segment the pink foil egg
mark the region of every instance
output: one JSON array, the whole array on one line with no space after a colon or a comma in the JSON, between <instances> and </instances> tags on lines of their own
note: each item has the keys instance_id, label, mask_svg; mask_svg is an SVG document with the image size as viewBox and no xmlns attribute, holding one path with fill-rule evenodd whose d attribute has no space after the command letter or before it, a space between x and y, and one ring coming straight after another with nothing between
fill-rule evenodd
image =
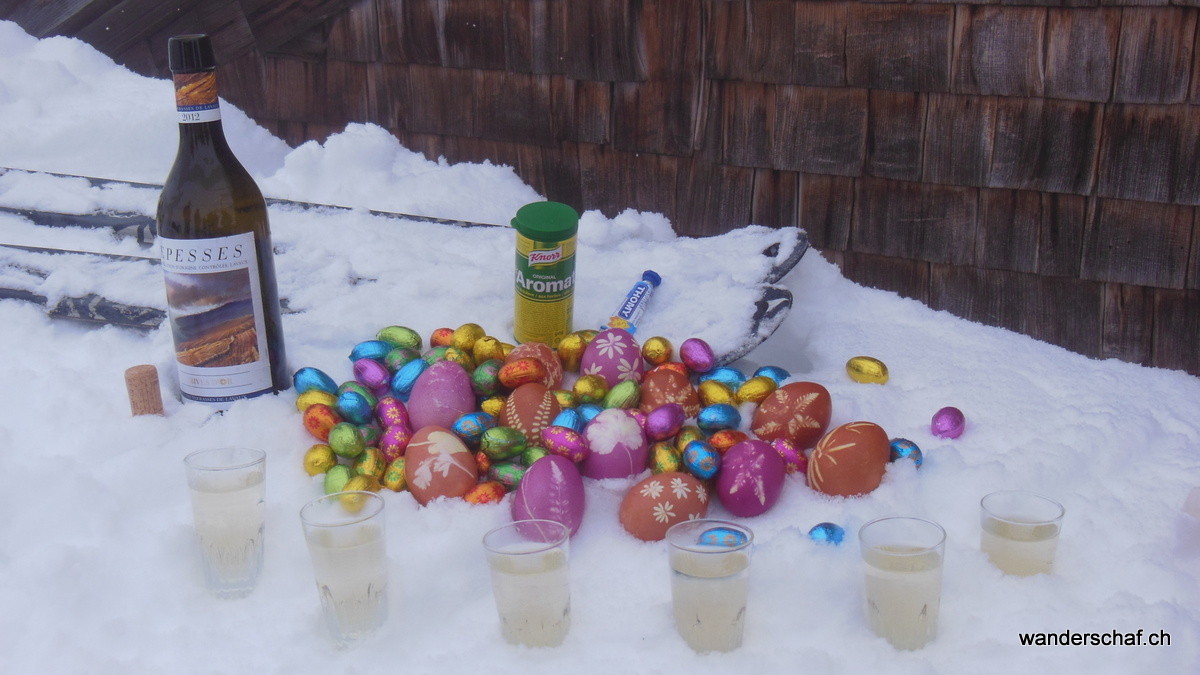
<instances>
[{"instance_id":1,"label":"pink foil egg","mask_svg":"<svg viewBox=\"0 0 1200 675\"><path fill-rule=\"evenodd\" d=\"M683 406L678 403L665 403L646 414L644 427L649 438L654 441L661 441L676 435L682 427L687 417Z\"/></svg>"},{"instance_id":2,"label":"pink foil egg","mask_svg":"<svg viewBox=\"0 0 1200 675\"><path fill-rule=\"evenodd\" d=\"M786 438L778 438L771 442L771 447L784 459L786 472L789 474L800 473L803 477L807 471L808 460L803 450L790 440Z\"/></svg>"},{"instance_id":3,"label":"pink foil egg","mask_svg":"<svg viewBox=\"0 0 1200 675\"><path fill-rule=\"evenodd\" d=\"M955 439L962 435L965 429L966 422L964 414L957 408L950 405L939 410L933 415L930 428L932 433L939 438Z\"/></svg>"},{"instance_id":4,"label":"pink foil egg","mask_svg":"<svg viewBox=\"0 0 1200 675\"><path fill-rule=\"evenodd\" d=\"M385 428L377 444L379 449L389 464L405 454L407 447L413 436L413 432L406 423Z\"/></svg>"},{"instance_id":5,"label":"pink foil egg","mask_svg":"<svg viewBox=\"0 0 1200 675\"><path fill-rule=\"evenodd\" d=\"M707 342L699 338L691 338L684 341L679 348L680 360L692 371L698 373L706 373L714 368L716 361L715 353Z\"/></svg>"},{"instance_id":6,"label":"pink foil egg","mask_svg":"<svg viewBox=\"0 0 1200 675\"><path fill-rule=\"evenodd\" d=\"M541 438L543 446L552 454L564 457L571 461L576 463L585 461L590 453L588 445L584 436L573 429L563 426L548 426L541 431Z\"/></svg>"},{"instance_id":7,"label":"pink foil egg","mask_svg":"<svg viewBox=\"0 0 1200 675\"><path fill-rule=\"evenodd\" d=\"M398 398L389 395L380 398L377 403L375 410L376 416L381 424L385 427L389 427L397 425L403 425L411 429L411 422L407 408Z\"/></svg>"}]
</instances>

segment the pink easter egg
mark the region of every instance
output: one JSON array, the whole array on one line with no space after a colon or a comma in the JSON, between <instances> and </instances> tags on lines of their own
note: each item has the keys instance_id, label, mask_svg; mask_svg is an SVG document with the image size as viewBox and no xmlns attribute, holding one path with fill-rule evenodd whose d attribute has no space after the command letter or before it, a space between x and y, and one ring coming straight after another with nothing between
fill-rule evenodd
<instances>
[{"instance_id":1,"label":"pink easter egg","mask_svg":"<svg viewBox=\"0 0 1200 675\"><path fill-rule=\"evenodd\" d=\"M476 409L475 399L469 375L460 364L450 361L437 361L422 372L414 384L407 405L412 427L418 429L429 426L450 428L459 417Z\"/></svg>"},{"instance_id":2,"label":"pink easter egg","mask_svg":"<svg viewBox=\"0 0 1200 675\"><path fill-rule=\"evenodd\" d=\"M632 476L646 469L648 457L648 442L644 431L636 419L625 410L615 408L603 410L585 426L583 434L591 451L582 464L582 475L591 478L622 478Z\"/></svg>"},{"instance_id":3,"label":"pink easter egg","mask_svg":"<svg viewBox=\"0 0 1200 675\"><path fill-rule=\"evenodd\" d=\"M411 421L407 408L404 403L394 396L388 395L378 399L375 410L376 416L381 424L385 427L403 425L411 429L412 428Z\"/></svg>"},{"instance_id":4,"label":"pink easter egg","mask_svg":"<svg viewBox=\"0 0 1200 675\"><path fill-rule=\"evenodd\" d=\"M564 457L552 454L537 460L526 471L515 493L511 508L513 520L543 519L556 521L569 528L572 535L577 532L583 520L585 501L585 494L581 475L575 464Z\"/></svg>"},{"instance_id":5,"label":"pink easter egg","mask_svg":"<svg viewBox=\"0 0 1200 675\"><path fill-rule=\"evenodd\" d=\"M581 358L580 371L582 375L593 374L603 376L610 388L623 381L640 382L644 371L644 366L639 344L629 332L618 328L610 328L599 332L585 348Z\"/></svg>"},{"instance_id":6,"label":"pink easter egg","mask_svg":"<svg viewBox=\"0 0 1200 675\"><path fill-rule=\"evenodd\" d=\"M549 452L566 458L571 461L576 463L584 461L590 453L587 442L583 435L571 428L563 426L550 426L543 429L540 435L542 444Z\"/></svg>"},{"instance_id":7,"label":"pink easter egg","mask_svg":"<svg viewBox=\"0 0 1200 675\"><path fill-rule=\"evenodd\" d=\"M931 422L931 433L940 438L955 439L962 435L965 429L966 422L964 414L956 407L948 406L937 411L933 416Z\"/></svg>"},{"instance_id":8,"label":"pink easter egg","mask_svg":"<svg viewBox=\"0 0 1200 675\"><path fill-rule=\"evenodd\" d=\"M389 463L404 455L407 448L414 434L407 424L399 424L385 428L378 441L378 448Z\"/></svg>"},{"instance_id":9,"label":"pink easter egg","mask_svg":"<svg viewBox=\"0 0 1200 675\"><path fill-rule=\"evenodd\" d=\"M644 427L649 438L654 441L661 441L676 435L682 427L686 418L685 408L680 403L668 403L655 408L646 415Z\"/></svg>"},{"instance_id":10,"label":"pink easter egg","mask_svg":"<svg viewBox=\"0 0 1200 675\"><path fill-rule=\"evenodd\" d=\"M716 356L710 345L701 338L689 338L681 344L679 350L680 360L692 371L698 373L708 373L716 364Z\"/></svg>"},{"instance_id":11,"label":"pink easter egg","mask_svg":"<svg viewBox=\"0 0 1200 675\"><path fill-rule=\"evenodd\" d=\"M758 439L750 439L732 446L723 456L721 469L716 480L716 492L720 501L731 514L742 517L752 517L764 513L776 504L783 488L786 471L784 459L766 442Z\"/></svg>"},{"instance_id":12,"label":"pink easter egg","mask_svg":"<svg viewBox=\"0 0 1200 675\"><path fill-rule=\"evenodd\" d=\"M803 450L797 446L797 444L786 438L777 438L771 442L771 447L784 459L786 472L789 474L800 473L803 477L807 471L808 460Z\"/></svg>"}]
</instances>

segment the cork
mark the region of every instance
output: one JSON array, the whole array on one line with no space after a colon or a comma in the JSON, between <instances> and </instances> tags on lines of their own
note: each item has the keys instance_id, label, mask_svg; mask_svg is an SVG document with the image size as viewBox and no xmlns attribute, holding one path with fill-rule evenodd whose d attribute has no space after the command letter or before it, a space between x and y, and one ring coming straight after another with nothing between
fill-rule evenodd
<instances>
[{"instance_id":1,"label":"cork","mask_svg":"<svg viewBox=\"0 0 1200 675\"><path fill-rule=\"evenodd\" d=\"M125 380L131 408L132 415L136 416L150 414L163 415L164 411L161 396L157 370L154 365L144 364L128 368L125 372Z\"/></svg>"}]
</instances>

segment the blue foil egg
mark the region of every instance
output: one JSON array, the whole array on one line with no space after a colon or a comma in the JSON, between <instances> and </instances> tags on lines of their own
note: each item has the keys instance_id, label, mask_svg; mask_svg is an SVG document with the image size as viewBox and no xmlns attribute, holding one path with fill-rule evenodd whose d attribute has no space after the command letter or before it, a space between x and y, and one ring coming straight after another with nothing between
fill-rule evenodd
<instances>
[{"instance_id":1,"label":"blue foil egg","mask_svg":"<svg viewBox=\"0 0 1200 675\"><path fill-rule=\"evenodd\" d=\"M297 395L313 390L319 390L336 395L338 386L335 381L328 375L319 369L311 367L303 367L295 372L293 376L293 382Z\"/></svg>"},{"instance_id":2,"label":"blue foil egg","mask_svg":"<svg viewBox=\"0 0 1200 675\"><path fill-rule=\"evenodd\" d=\"M721 463L721 456L711 445L704 441L698 440L691 442L685 447L682 458L683 465L691 474L702 480L710 479L718 473Z\"/></svg>"},{"instance_id":3,"label":"blue foil egg","mask_svg":"<svg viewBox=\"0 0 1200 675\"><path fill-rule=\"evenodd\" d=\"M496 421L494 417L486 412L478 411L462 415L452 425L451 430L471 446L477 446L485 431L496 426Z\"/></svg>"},{"instance_id":4,"label":"blue foil egg","mask_svg":"<svg viewBox=\"0 0 1200 675\"><path fill-rule=\"evenodd\" d=\"M730 366L720 366L700 376L698 381L715 380L722 383L735 390L743 384L748 378L739 370Z\"/></svg>"},{"instance_id":5,"label":"blue foil egg","mask_svg":"<svg viewBox=\"0 0 1200 675\"><path fill-rule=\"evenodd\" d=\"M367 340L359 343L353 348L349 357L350 361L355 361L365 358L374 359L383 362L388 354L393 348L391 344L380 340Z\"/></svg>"},{"instance_id":6,"label":"blue foil egg","mask_svg":"<svg viewBox=\"0 0 1200 675\"><path fill-rule=\"evenodd\" d=\"M394 395L402 400L406 400L418 378L429 365L424 359L415 359L403 365L393 376L391 382L391 388Z\"/></svg>"},{"instance_id":7,"label":"blue foil egg","mask_svg":"<svg viewBox=\"0 0 1200 675\"><path fill-rule=\"evenodd\" d=\"M708 529L701 533L697 540L697 544L707 546L734 547L742 546L747 543L749 539L745 533L735 528L721 526Z\"/></svg>"},{"instance_id":8,"label":"blue foil egg","mask_svg":"<svg viewBox=\"0 0 1200 675\"><path fill-rule=\"evenodd\" d=\"M584 425L584 421L582 416L578 410L572 408L568 408L562 410L552 421L550 426L560 426L569 428L577 432L582 432Z\"/></svg>"},{"instance_id":9,"label":"blue foil egg","mask_svg":"<svg viewBox=\"0 0 1200 675\"><path fill-rule=\"evenodd\" d=\"M598 404L588 403L578 405L575 409L580 415L584 425L588 423L604 410L604 408Z\"/></svg>"},{"instance_id":10,"label":"blue foil egg","mask_svg":"<svg viewBox=\"0 0 1200 675\"><path fill-rule=\"evenodd\" d=\"M816 542L825 543L830 543L837 545L843 541L845 532L843 528L836 524L828 522L822 522L811 528L808 533L809 538Z\"/></svg>"},{"instance_id":11,"label":"blue foil egg","mask_svg":"<svg viewBox=\"0 0 1200 675\"><path fill-rule=\"evenodd\" d=\"M373 404L358 392L347 390L338 395L336 403L336 409L343 419L357 425L364 425L373 420L374 416Z\"/></svg>"},{"instance_id":12,"label":"blue foil egg","mask_svg":"<svg viewBox=\"0 0 1200 675\"><path fill-rule=\"evenodd\" d=\"M916 467L920 467L923 462L923 453L917 444L910 440L902 438L897 438L890 441L890 461L895 461L901 459L909 459L913 461Z\"/></svg>"},{"instance_id":13,"label":"blue foil egg","mask_svg":"<svg viewBox=\"0 0 1200 675\"><path fill-rule=\"evenodd\" d=\"M717 403L701 409L697 417L697 424L703 431L713 432L725 429L735 429L741 424L741 416L739 410L732 405L725 403Z\"/></svg>"},{"instance_id":14,"label":"blue foil egg","mask_svg":"<svg viewBox=\"0 0 1200 675\"><path fill-rule=\"evenodd\" d=\"M775 381L777 385L782 385L782 383L791 377L790 373L785 369L775 366L764 366L757 369L752 376L765 376L769 377Z\"/></svg>"}]
</instances>

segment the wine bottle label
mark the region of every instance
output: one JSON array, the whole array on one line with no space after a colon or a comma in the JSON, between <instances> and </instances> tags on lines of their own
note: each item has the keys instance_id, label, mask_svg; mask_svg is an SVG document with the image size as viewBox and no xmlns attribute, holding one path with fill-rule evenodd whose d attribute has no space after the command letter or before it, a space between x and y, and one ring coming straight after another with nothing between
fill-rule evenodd
<instances>
[{"instance_id":1,"label":"wine bottle label","mask_svg":"<svg viewBox=\"0 0 1200 675\"><path fill-rule=\"evenodd\" d=\"M224 237L180 240L158 237L168 303L168 312L174 340L181 392L186 399L218 404L271 391L272 381L255 238L252 232Z\"/></svg>"},{"instance_id":2,"label":"wine bottle label","mask_svg":"<svg viewBox=\"0 0 1200 675\"><path fill-rule=\"evenodd\" d=\"M216 72L212 71L174 74L173 79L175 88L177 109L180 123L200 123L221 120L217 91Z\"/></svg>"}]
</instances>

